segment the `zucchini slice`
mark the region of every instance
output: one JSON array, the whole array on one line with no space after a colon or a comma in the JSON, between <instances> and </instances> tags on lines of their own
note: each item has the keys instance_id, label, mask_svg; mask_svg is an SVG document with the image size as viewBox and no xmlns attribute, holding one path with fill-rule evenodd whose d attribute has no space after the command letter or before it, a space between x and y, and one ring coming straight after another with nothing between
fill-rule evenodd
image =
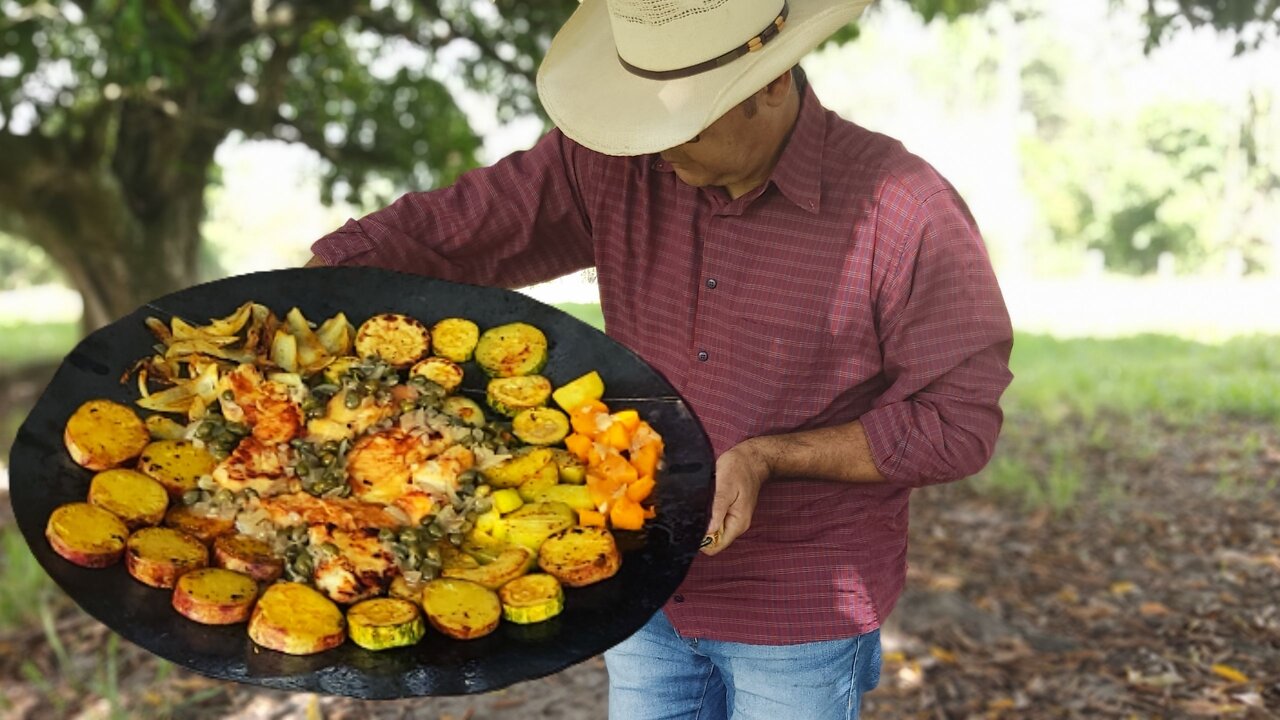
<instances>
[{"instance_id":1,"label":"zucchini slice","mask_svg":"<svg viewBox=\"0 0 1280 720\"><path fill-rule=\"evenodd\" d=\"M513 420L512 429L517 438L531 445L550 445L560 442L570 431L570 422L568 416L556 409L547 407L537 407L523 410L517 413Z\"/></svg>"},{"instance_id":2,"label":"zucchini slice","mask_svg":"<svg viewBox=\"0 0 1280 720\"><path fill-rule=\"evenodd\" d=\"M417 605L405 599L393 598L373 598L356 603L347 612L348 633L353 642L363 648L374 651L413 645L420 641L425 634L425 624Z\"/></svg>"},{"instance_id":3,"label":"zucchini slice","mask_svg":"<svg viewBox=\"0 0 1280 720\"><path fill-rule=\"evenodd\" d=\"M485 413L479 404L470 398L460 395L453 395L445 398L440 409L446 414L457 419L474 428L483 428L486 423Z\"/></svg>"},{"instance_id":4,"label":"zucchini slice","mask_svg":"<svg viewBox=\"0 0 1280 720\"><path fill-rule=\"evenodd\" d=\"M544 621L561 613L564 607L564 594L561 584L554 576L543 573L533 573L515 579L502 586L499 590L499 595L503 608L503 618L517 624L530 624Z\"/></svg>"},{"instance_id":5,"label":"zucchini slice","mask_svg":"<svg viewBox=\"0 0 1280 720\"><path fill-rule=\"evenodd\" d=\"M436 354L457 363L465 362L471 359L477 345L479 336L479 327L473 322L463 318L446 318L437 322L431 329L431 340Z\"/></svg>"},{"instance_id":6,"label":"zucchini slice","mask_svg":"<svg viewBox=\"0 0 1280 720\"><path fill-rule=\"evenodd\" d=\"M461 384L464 377L464 369L454 361L440 356L431 356L420 361L413 366L410 371L410 376L421 376L443 388L446 393L453 393Z\"/></svg>"},{"instance_id":7,"label":"zucchini slice","mask_svg":"<svg viewBox=\"0 0 1280 720\"><path fill-rule=\"evenodd\" d=\"M546 377L534 374L521 376L493 378L488 382L486 396L488 403L496 412L511 417L526 409L544 406L551 394L552 385Z\"/></svg>"},{"instance_id":8,"label":"zucchini slice","mask_svg":"<svg viewBox=\"0 0 1280 720\"><path fill-rule=\"evenodd\" d=\"M548 344L545 334L539 329L529 324L517 322L491 328L480 335L475 351L475 361L491 377L509 377L535 374L546 365L548 354Z\"/></svg>"},{"instance_id":9,"label":"zucchini slice","mask_svg":"<svg viewBox=\"0 0 1280 720\"><path fill-rule=\"evenodd\" d=\"M358 357L377 356L393 367L401 368L408 367L428 353L430 349L430 331L417 319L397 313L385 313L371 317L362 324L356 334L354 345Z\"/></svg>"}]
</instances>

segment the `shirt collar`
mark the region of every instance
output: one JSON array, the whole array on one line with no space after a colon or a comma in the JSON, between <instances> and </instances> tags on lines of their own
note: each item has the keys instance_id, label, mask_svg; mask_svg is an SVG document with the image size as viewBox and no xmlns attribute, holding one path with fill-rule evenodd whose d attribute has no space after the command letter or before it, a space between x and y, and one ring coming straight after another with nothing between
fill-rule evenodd
<instances>
[{"instance_id":1,"label":"shirt collar","mask_svg":"<svg viewBox=\"0 0 1280 720\"><path fill-rule=\"evenodd\" d=\"M826 127L823 115L823 109L810 85L806 84L802 92L799 113L791 134L770 177L770 181L779 188L780 192L800 208L814 214L821 210L821 188L822 148L825 138Z\"/></svg>"}]
</instances>

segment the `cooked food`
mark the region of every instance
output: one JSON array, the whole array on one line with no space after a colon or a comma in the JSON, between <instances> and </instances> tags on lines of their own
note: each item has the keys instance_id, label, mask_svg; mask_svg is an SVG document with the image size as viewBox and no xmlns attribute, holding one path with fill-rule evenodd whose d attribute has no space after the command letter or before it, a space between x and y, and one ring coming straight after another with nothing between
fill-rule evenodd
<instances>
[{"instance_id":1,"label":"cooked food","mask_svg":"<svg viewBox=\"0 0 1280 720\"><path fill-rule=\"evenodd\" d=\"M463 640L474 639L488 634L497 628L501 617L501 607L498 595L493 591L471 581L452 578L438 578L427 583L423 591L422 606L432 626L449 637Z\"/></svg>"},{"instance_id":2,"label":"cooked food","mask_svg":"<svg viewBox=\"0 0 1280 720\"><path fill-rule=\"evenodd\" d=\"M420 321L404 315L393 313L385 313L366 320L358 329L354 343L357 356L364 358L373 356L380 358L392 367L401 368L410 366L429 352L432 334Z\"/></svg>"},{"instance_id":3,"label":"cooked food","mask_svg":"<svg viewBox=\"0 0 1280 720\"><path fill-rule=\"evenodd\" d=\"M208 548L197 539L172 528L164 527L148 527L135 531L127 540L125 560L128 571L135 579L153 587L172 588L179 577L187 572L208 566Z\"/></svg>"},{"instance_id":4,"label":"cooked food","mask_svg":"<svg viewBox=\"0 0 1280 720\"><path fill-rule=\"evenodd\" d=\"M538 623L559 613L565 604L559 580L545 572L522 581L540 563L575 586L604 579L618 570L618 555L607 527L639 527L655 510L647 503L661 453L661 440L633 410L608 411L599 374L589 373L558 389L540 373L548 358L547 337L531 324L511 323L482 332L472 321L452 316L429 327L412 317L383 312L354 327L341 312L317 325L294 307L281 319L267 306L249 302L205 325L147 318L158 352L135 366L139 407L152 412L144 420L128 407L104 400L85 403L67 423L68 451L83 465L103 467L90 485L89 500L55 510L46 533L55 550L77 564L99 568L125 555L129 573L151 586L172 588L176 611L197 622L221 625L249 619L249 635L258 644L287 653L317 653L343 642L349 626L354 643L375 651L418 642L426 620L452 638L471 639L492 632L504 615L514 624ZM489 409L458 392L476 368L469 394L485 388ZM587 539L564 540L565 531L591 524ZM606 557L593 563L578 558L594 551ZM254 604L258 581L267 589ZM118 466L136 458L136 471ZM553 396L564 411L546 405Z\"/></svg>"},{"instance_id":5,"label":"cooked food","mask_svg":"<svg viewBox=\"0 0 1280 720\"><path fill-rule=\"evenodd\" d=\"M498 592L502 604L503 618L516 624L530 624L544 621L561 613L564 607L564 594L561 584L554 576L543 573L531 573L517 578L503 585Z\"/></svg>"},{"instance_id":6,"label":"cooked food","mask_svg":"<svg viewBox=\"0 0 1280 720\"><path fill-rule=\"evenodd\" d=\"M118 468L97 473L91 481L88 498L90 503L106 510L120 518L130 530L157 524L163 519L169 504L169 497L163 486L150 477L134 470Z\"/></svg>"},{"instance_id":7,"label":"cooked food","mask_svg":"<svg viewBox=\"0 0 1280 720\"><path fill-rule=\"evenodd\" d=\"M621 555L612 534L606 528L577 526L565 529L549 537L542 543L538 555L539 567L556 578L566 586L579 587L595 583L613 576L620 569Z\"/></svg>"},{"instance_id":8,"label":"cooked food","mask_svg":"<svg viewBox=\"0 0 1280 720\"><path fill-rule=\"evenodd\" d=\"M407 600L395 598L376 598L360 602L350 608L347 613L348 631L353 642L368 650L382 650L416 644L425 635L425 624L421 612L416 604Z\"/></svg>"},{"instance_id":9,"label":"cooked food","mask_svg":"<svg viewBox=\"0 0 1280 720\"><path fill-rule=\"evenodd\" d=\"M259 599L250 618L248 629L250 638L256 643L269 649L292 655L304 655L317 653L342 645L346 635L346 623L342 612L336 604L311 587L297 582L278 582L268 587Z\"/></svg>"},{"instance_id":10,"label":"cooked food","mask_svg":"<svg viewBox=\"0 0 1280 720\"><path fill-rule=\"evenodd\" d=\"M275 581L283 574L284 565L283 559L275 554L271 546L262 540L244 534L225 534L215 539L213 543L214 562L217 567L241 573L257 581L268 583Z\"/></svg>"},{"instance_id":11,"label":"cooked food","mask_svg":"<svg viewBox=\"0 0 1280 720\"><path fill-rule=\"evenodd\" d=\"M64 442L73 460L81 466L91 470L105 470L119 465L139 455L150 440L144 421L129 407L107 400L90 400L79 407L68 420L64 433Z\"/></svg>"},{"instance_id":12,"label":"cooked food","mask_svg":"<svg viewBox=\"0 0 1280 720\"><path fill-rule=\"evenodd\" d=\"M75 564L87 568L102 568L118 562L124 551L129 531L124 522L111 513L88 503L70 503L59 507L52 513L46 527L46 537L57 554Z\"/></svg>"},{"instance_id":13,"label":"cooked food","mask_svg":"<svg viewBox=\"0 0 1280 720\"><path fill-rule=\"evenodd\" d=\"M187 492L196 488L198 479L202 476L210 474L217 465L216 459L206 450L187 440L164 440L148 443L139 455L138 470L159 482L172 498L179 499Z\"/></svg>"},{"instance_id":14,"label":"cooked food","mask_svg":"<svg viewBox=\"0 0 1280 720\"><path fill-rule=\"evenodd\" d=\"M475 350L475 361L491 377L508 377L528 375L540 372L546 364L548 356L548 342L544 333L533 325L517 322L490 328L480 335Z\"/></svg>"},{"instance_id":15,"label":"cooked food","mask_svg":"<svg viewBox=\"0 0 1280 720\"><path fill-rule=\"evenodd\" d=\"M552 392L552 385L546 377L540 375L532 374L512 377L499 377L491 379L487 386L486 399L490 407L499 413L511 417L526 409L540 407L546 403Z\"/></svg>"},{"instance_id":16,"label":"cooked food","mask_svg":"<svg viewBox=\"0 0 1280 720\"><path fill-rule=\"evenodd\" d=\"M216 625L233 624L248 620L257 598L258 586L254 579L244 574L221 568L201 568L186 573L179 577L174 589L172 604L176 611L191 620L204 624Z\"/></svg>"},{"instance_id":17,"label":"cooked food","mask_svg":"<svg viewBox=\"0 0 1280 720\"><path fill-rule=\"evenodd\" d=\"M431 343L436 354L457 363L465 362L471 359L479 339L479 327L469 319L452 317L440 320L431 328Z\"/></svg>"}]
</instances>

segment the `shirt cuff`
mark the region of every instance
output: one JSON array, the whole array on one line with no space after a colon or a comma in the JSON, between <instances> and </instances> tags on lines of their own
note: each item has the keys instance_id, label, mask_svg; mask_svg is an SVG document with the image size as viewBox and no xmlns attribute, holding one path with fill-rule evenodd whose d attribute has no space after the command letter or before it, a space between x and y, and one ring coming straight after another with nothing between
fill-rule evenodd
<instances>
[{"instance_id":1,"label":"shirt cuff","mask_svg":"<svg viewBox=\"0 0 1280 720\"><path fill-rule=\"evenodd\" d=\"M342 265L360 256L374 251L375 247L358 220L349 219L342 227L312 243L311 252L328 265Z\"/></svg>"}]
</instances>

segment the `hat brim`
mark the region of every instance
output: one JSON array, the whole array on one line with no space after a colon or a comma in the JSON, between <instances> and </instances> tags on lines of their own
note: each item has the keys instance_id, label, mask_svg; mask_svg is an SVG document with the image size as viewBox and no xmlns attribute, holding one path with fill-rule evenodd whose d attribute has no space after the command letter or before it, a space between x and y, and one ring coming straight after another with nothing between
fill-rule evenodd
<instances>
[{"instance_id":1,"label":"hat brim","mask_svg":"<svg viewBox=\"0 0 1280 720\"><path fill-rule=\"evenodd\" d=\"M605 154L626 156L656 153L688 141L732 108L797 63L806 54L860 15L871 0L790 0L790 12L784 30L762 48L715 69L684 78L657 81L636 75L624 68L617 56L606 0L585 0L555 36L537 74L538 95L549 117L566 136L587 147Z\"/></svg>"}]
</instances>

